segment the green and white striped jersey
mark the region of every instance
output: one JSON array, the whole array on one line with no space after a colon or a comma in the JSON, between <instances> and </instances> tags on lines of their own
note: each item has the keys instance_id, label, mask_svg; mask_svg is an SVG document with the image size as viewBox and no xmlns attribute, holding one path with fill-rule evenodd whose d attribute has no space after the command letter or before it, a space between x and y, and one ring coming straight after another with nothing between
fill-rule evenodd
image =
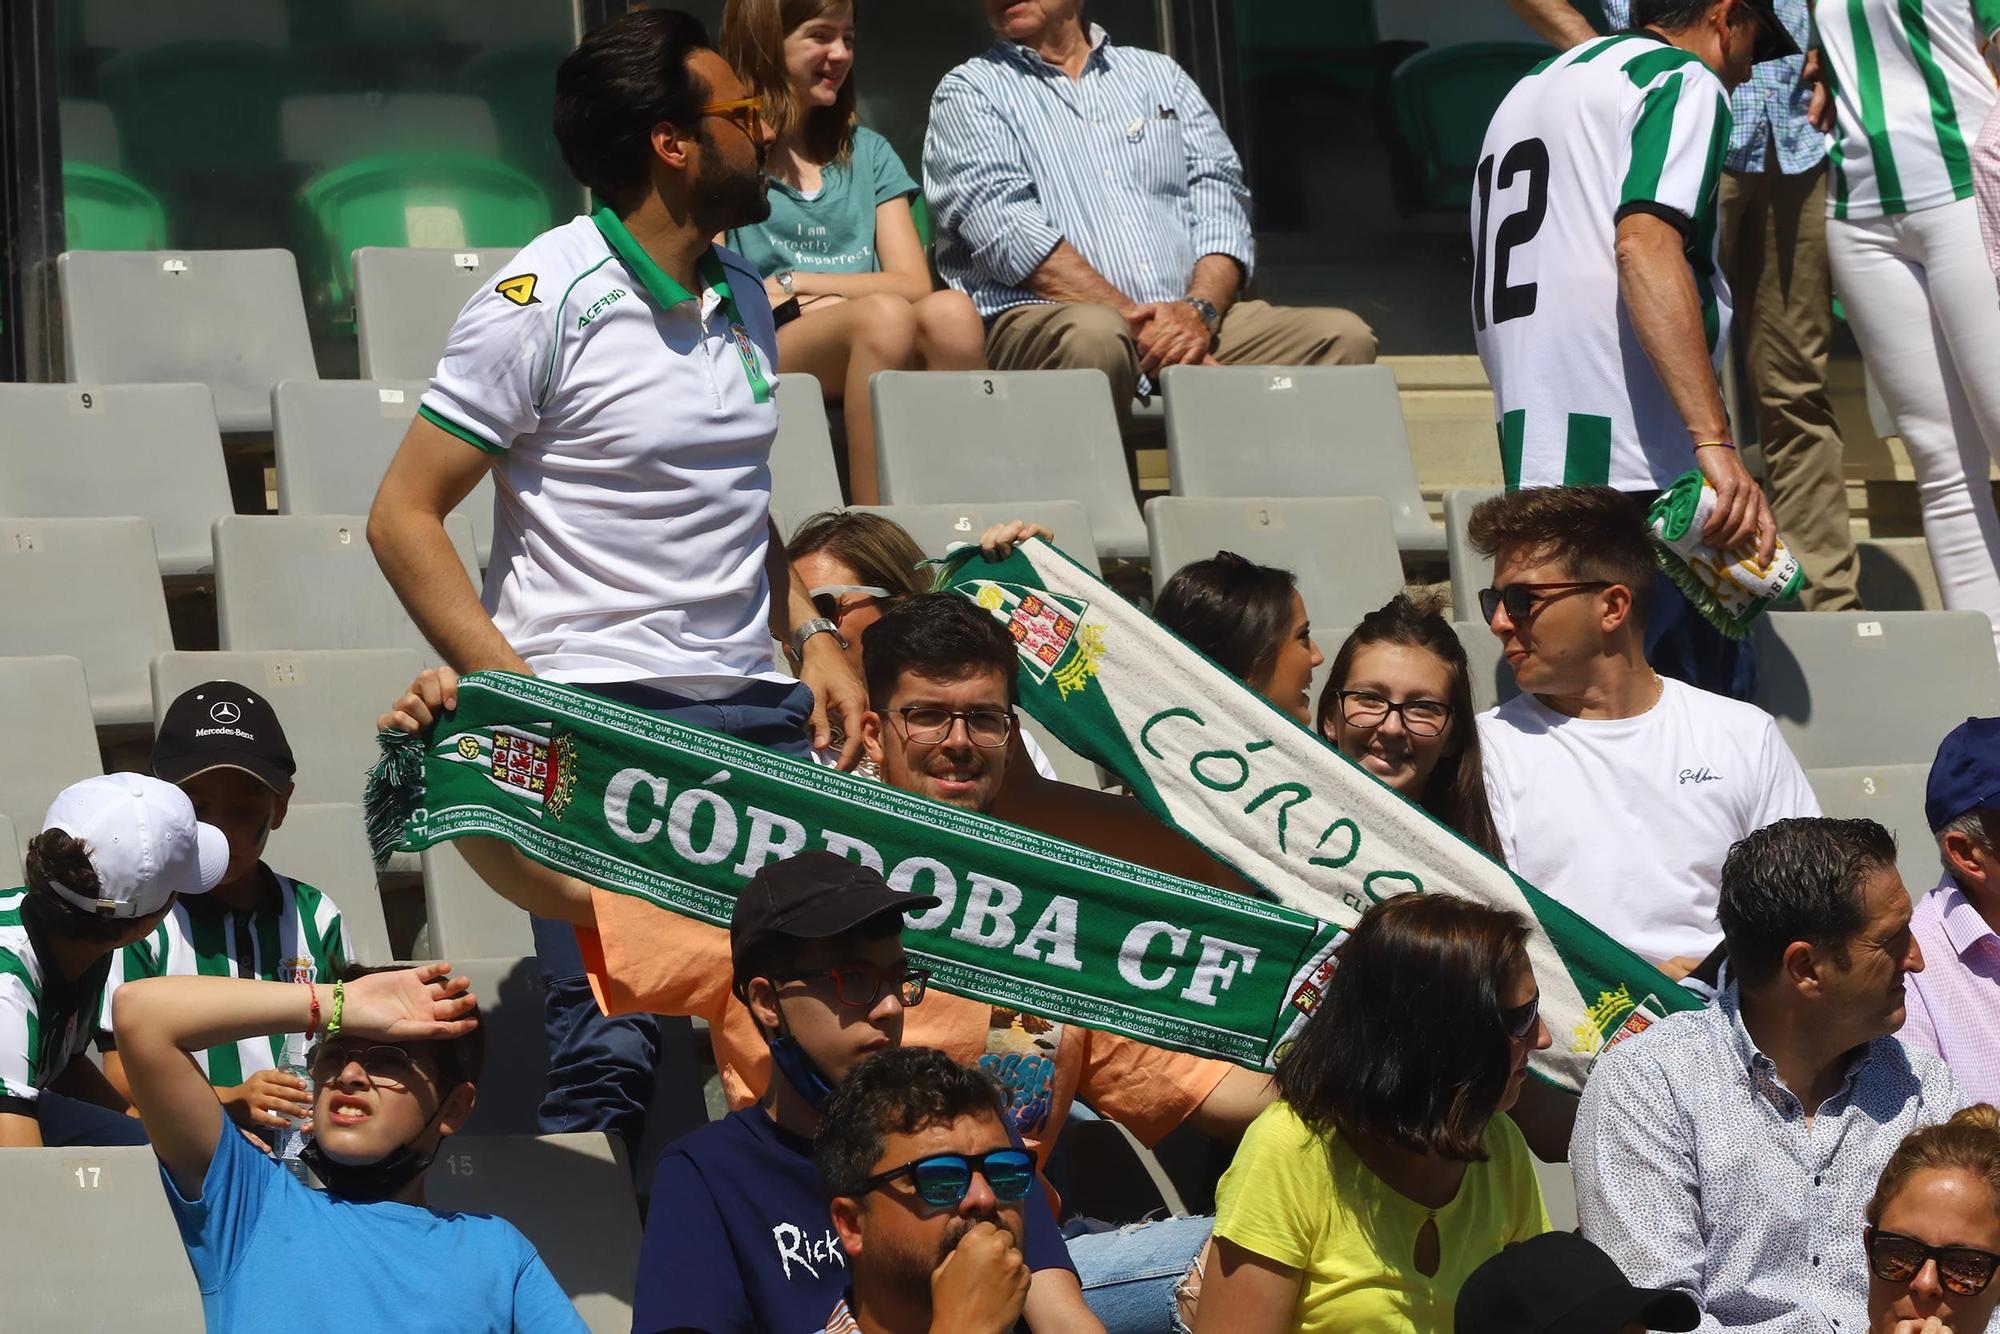
<instances>
[{"instance_id":1,"label":"green and white striped jersey","mask_svg":"<svg viewBox=\"0 0 2000 1334\"><path fill-rule=\"evenodd\" d=\"M1837 125L1830 156L1829 214L1836 219L1862 219L1923 210L1973 196L1969 149L1996 97L1994 74L1981 54L1982 43L2000 30L2000 0L1815 0L1814 20L1835 93Z\"/></svg>"},{"instance_id":2,"label":"green and white striped jersey","mask_svg":"<svg viewBox=\"0 0 2000 1334\"><path fill-rule=\"evenodd\" d=\"M104 962L90 968L72 988L46 971L21 910L28 891L19 887L0 893L0 1106L11 1100L31 1104L88 1044L107 970ZM4 1110L28 1111L18 1105Z\"/></svg>"},{"instance_id":3,"label":"green and white striped jersey","mask_svg":"<svg viewBox=\"0 0 2000 1334\"><path fill-rule=\"evenodd\" d=\"M122 981L144 977L198 975L296 982L303 968L306 981L330 981L346 963L339 913L331 898L314 888L263 868L268 876L265 892L251 910L242 913L202 901L180 900L148 937L120 952L104 991L99 1029L110 1033L112 996ZM285 1034L248 1038L193 1054L215 1088L234 1087L260 1070L278 1067Z\"/></svg>"},{"instance_id":4,"label":"green and white striped jersey","mask_svg":"<svg viewBox=\"0 0 2000 1334\"><path fill-rule=\"evenodd\" d=\"M1712 363L1719 366L1730 319L1729 289L1717 263L1717 190L1732 123L1722 82L1696 57L1649 35L1627 33L1591 40L1549 59L1514 86L1488 123L1475 178L1471 222L1474 257L1473 313L1478 351L1494 390L1504 478L1508 487L1603 484L1630 491L1661 489L1692 466L1693 441L1635 334L1621 296L1615 249L1617 223L1631 213L1646 212L1667 220L1684 233Z\"/></svg>"}]
</instances>

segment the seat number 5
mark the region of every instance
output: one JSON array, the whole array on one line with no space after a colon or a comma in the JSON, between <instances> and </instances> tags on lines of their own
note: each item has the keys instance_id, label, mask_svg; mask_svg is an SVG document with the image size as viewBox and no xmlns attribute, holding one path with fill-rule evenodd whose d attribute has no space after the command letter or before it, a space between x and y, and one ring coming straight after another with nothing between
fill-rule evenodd
<instances>
[{"instance_id":1,"label":"seat number 5","mask_svg":"<svg viewBox=\"0 0 2000 1334\"><path fill-rule=\"evenodd\" d=\"M1535 313L1539 285L1533 282L1512 284L1508 281L1512 251L1535 238L1547 218L1550 160L1546 144L1537 137L1518 142L1498 156L1498 190L1507 191L1519 176L1526 176L1526 197L1521 208L1491 226L1490 207L1495 186L1495 155L1489 154L1477 165L1476 182L1478 225L1476 243L1473 305L1476 330ZM1491 236L1491 288L1488 292L1489 232Z\"/></svg>"}]
</instances>

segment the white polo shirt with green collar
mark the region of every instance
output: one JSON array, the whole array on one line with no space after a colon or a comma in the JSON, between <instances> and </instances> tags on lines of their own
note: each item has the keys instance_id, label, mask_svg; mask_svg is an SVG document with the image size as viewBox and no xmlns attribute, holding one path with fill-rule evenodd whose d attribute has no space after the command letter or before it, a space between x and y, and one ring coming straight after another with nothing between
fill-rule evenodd
<instances>
[{"instance_id":1,"label":"white polo shirt with green collar","mask_svg":"<svg viewBox=\"0 0 2000 1334\"><path fill-rule=\"evenodd\" d=\"M482 602L505 638L537 674L566 683L641 681L701 700L725 697L752 679L783 680L772 660L765 567L770 493L769 451L777 428L775 327L761 279L743 259L718 245L700 259L701 293L691 294L653 262L614 214L605 210L546 232L520 251L497 283L478 292L459 314L419 415L495 459L495 528Z\"/></svg>"}]
</instances>

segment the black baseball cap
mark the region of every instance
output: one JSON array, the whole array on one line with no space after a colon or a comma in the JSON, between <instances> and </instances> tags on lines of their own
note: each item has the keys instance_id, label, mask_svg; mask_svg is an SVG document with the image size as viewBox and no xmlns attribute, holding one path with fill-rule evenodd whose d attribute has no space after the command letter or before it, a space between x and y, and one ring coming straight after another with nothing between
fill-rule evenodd
<instances>
[{"instance_id":1,"label":"black baseball cap","mask_svg":"<svg viewBox=\"0 0 2000 1334\"><path fill-rule=\"evenodd\" d=\"M784 860L768 863L752 877L736 901L730 924L732 965L738 990L748 980L741 974L746 962L758 949L776 939L807 941L833 938L883 916L936 907L943 901L938 896L913 894L891 888L877 871L829 851L811 849Z\"/></svg>"},{"instance_id":2,"label":"black baseball cap","mask_svg":"<svg viewBox=\"0 0 2000 1334\"><path fill-rule=\"evenodd\" d=\"M168 706L155 741L152 759L154 775L177 785L216 768L242 769L274 792L283 793L291 783L296 770L293 754L274 709L265 699L237 682L216 679L182 693Z\"/></svg>"},{"instance_id":3,"label":"black baseball cap","mask_svg":"<svg viewBox=\"0 0 2000 1334\"><path fill-rule=\"evenodd\" d=\"M1692 1296L1681 1291L1632 1287L1611 1257L1575 1232L1550 1232L1509 1246L1480 1266L1465 1282L1456 1303L1457 1334L1616 1334L1628 1321L1643 1320L1646 1330L1693 1331L1700 1322L1702 1312Z\"/></svg>"}]
</instances>

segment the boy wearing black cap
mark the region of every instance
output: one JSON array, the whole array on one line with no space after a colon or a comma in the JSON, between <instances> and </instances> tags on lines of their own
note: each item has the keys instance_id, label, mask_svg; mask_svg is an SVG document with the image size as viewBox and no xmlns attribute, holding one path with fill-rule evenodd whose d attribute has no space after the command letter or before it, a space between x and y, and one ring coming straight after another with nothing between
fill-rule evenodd
<instances>
[{"instance_id":1,"label":"boy wearing black cap","mask_svg":"<svg viewBox=\"0 0 2000 1334\"><path fill-rule=\"evenodd\" d=\"M902 944L902 914L937 905L936 897L894 891L876 872L827 851L809 851L760 869L737 899L730 926L733 984L770 1046L774 1072L761 1102L686 1135L666 1149L656 1171L634 1300L634 1334L690 1329L718 1333L818 1329L849 1284L848 1265L814 1167L812 1138L825 1100L869 1054L902 1045L904 1010L923 1001L928 975L911 966ZM1025 1259L1034 1276L1026 1314L1031 1328L1084 1332L1100 1328L1088 1309L1040 1185L1028 1202Z\"/></svg>"},{"instance_id":2,"label":"boy wearing black cap","mask_svg":"<svg viewBox=\"0 0 2000 1334\"><path fill-rule=\"evenodd\" d=\"M111 1028L112 998L121 982L142 977L181 975L223 976L292 982L331 982L347 964L338 910L330 897L267 866L261 858L270 832L282 825L294 785L295 760L276 713L265 698L233 681L211 681L184 692L168 706L153 749L153 773L188 794L199 819L224 831L230 858L223 879L208 896L177 905L148 936L122 951L105 989L99 1038L107 1077L123 1092L127 1086ZM311 1108L306 1080L281 1068L304 1060L299 1036L258 1036L193 1053L233 1121L277 1141Z\"/></svg>"}]
</instances>

